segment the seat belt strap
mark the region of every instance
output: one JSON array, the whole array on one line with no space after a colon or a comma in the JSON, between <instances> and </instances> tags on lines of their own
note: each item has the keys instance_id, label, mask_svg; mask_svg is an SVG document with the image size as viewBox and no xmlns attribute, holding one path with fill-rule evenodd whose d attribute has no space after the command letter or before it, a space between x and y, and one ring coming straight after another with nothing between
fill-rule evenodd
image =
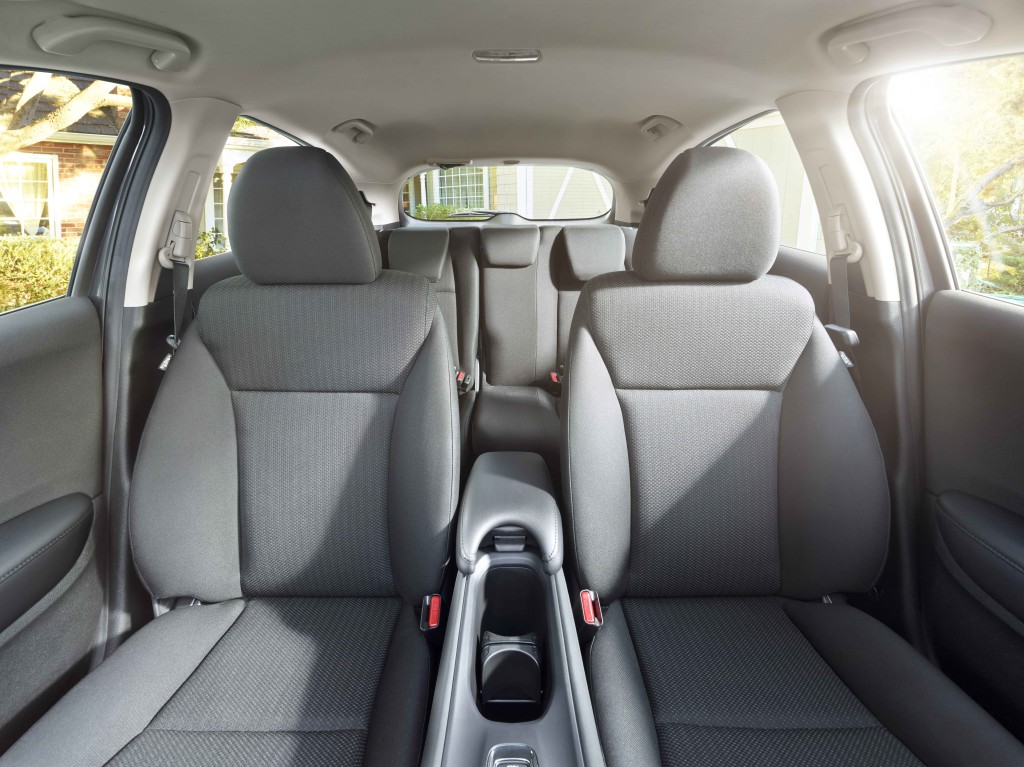
<instances>
[{"instance_id":1,"label":"seat belt strap","mask_svg":"<svg viewBox=\"0 0 1024 767\"><path fill-rule=\"evenodd\" d=\"M172 304L173 317L172 334L165 339L172 350L162 359L159 369L165 372L181 343L184 328L188 299L189 280L194 256L194 249L192 244L193 230L191 215L181 211L175 211L166 245L158 251L158 259L161 266L172 270Z\"/></svg>"},{"instance_id":2,"label":"seat belt strap","mask_svg":"<svg viewBox=\"0 0 1024 767\"><path fill-rule=\"evenodd\" d=\"M859 338L856 332L852 329L849 288L849 260L852 256L856 261L862 254L862 246L851 238L848 228L847 217L844 206L837 206L829 213L828 224L828 231L832 253L828 260L829 292L829 322L825 327L837 349L840 357L857 383L858 376L855 370L854 348L859 344Z\"/></svg>"}]
</instances>

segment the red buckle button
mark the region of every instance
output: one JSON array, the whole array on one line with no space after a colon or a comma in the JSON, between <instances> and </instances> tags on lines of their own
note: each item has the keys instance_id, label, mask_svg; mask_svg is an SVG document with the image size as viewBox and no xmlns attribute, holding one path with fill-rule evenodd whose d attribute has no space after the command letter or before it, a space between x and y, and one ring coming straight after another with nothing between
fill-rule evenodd
<instances>
[{"instance_id":1,"label":"red buckle button","mask_svg":"<svg viewBox=\"0 0 1024 767\"><path fill-rule=\"evenodd\" d=\"M421 613L420 627L422 631L427 631L435 629L440 625L441 609L441 598L439 594L435 594L424 597Z\"/></svg>"},{"instance_id":2,"label":"red buckle button","mask_svg":"<svg viewBox=\"0 0 1024 767\"><path fill-rule=\"evenodd\" d=\"M458 370L456 377L456 381L458 384L462 384L465 378L466 374L463 370Z\"/></svg>"},{"instance_id":3,"label":"red buckle button","mask_svg":"<svg viewBox=\"0 0 1024 767\"><path fill-rule=\"evenodd\" d=\"M598 628L603 625L603 614L599 598L596 592L587 589L580 591L580 596L583 619L585 624Z\"/></svg>"}]
</instances>

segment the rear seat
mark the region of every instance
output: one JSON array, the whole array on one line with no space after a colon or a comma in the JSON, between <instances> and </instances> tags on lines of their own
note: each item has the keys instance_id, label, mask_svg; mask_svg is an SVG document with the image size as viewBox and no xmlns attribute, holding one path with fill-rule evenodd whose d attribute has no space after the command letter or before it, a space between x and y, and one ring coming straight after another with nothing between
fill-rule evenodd
<instances>
[{"instance_id":1,"label":"rear seat","mask_svg":"<svg viewBox=\"0 0 1024 767\"><path fill-rule=\"evenodd\" d=\"M460 235L445 228L408 228L392 230L387 240L387 268L423 276L432 284L446 325L456 368L472 372L476 357L478 310L478 271L471 250L461 247L453 250L451 241Z\"/></svg>"},{"instance_id":2,"label":"rear seat","mask_svg":"<svg viewBox=\"0 0 1024 767\"><path fill-rule=\"evenodd\" d=\"M500 450L525 450L542 454L556 482L559 476L560 431L557 400L558 386L550 378L562 365L573 313L583 282L598 274L624 269L625 241L621 228L609 225L579 226L484 226L480 231L482 383L473 416L471 443L475 454Z\"/></svg>"}]
</instances>

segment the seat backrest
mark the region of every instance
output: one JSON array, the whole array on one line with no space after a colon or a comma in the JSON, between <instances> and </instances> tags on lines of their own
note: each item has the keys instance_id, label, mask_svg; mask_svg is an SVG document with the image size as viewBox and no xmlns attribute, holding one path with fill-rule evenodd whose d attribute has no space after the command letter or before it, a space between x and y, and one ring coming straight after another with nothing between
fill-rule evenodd
<instances>
[{"instance_id":1,"label":"seat backrest","mask_svg":"<svg viewBox=\"0 0 1024 767\"><path fill-rule=\"evenodd\" d=\"M625 269L626 249L626 236L620 227L608 224L590 224L560 227L555 237L552 252L552 271L558 293L556 370L560 369L565 361L572 319L584 283L600 275L612 272L620 272Z\"/></svg>"},{"instance_id":2,"label":"seat backrest","mask_svg":"<svg viewBox=\"0 0 1024 767\"><path fill-rule=\"evenodd\" d=\"M308 146L268 149L248 160L228 202L234 252L243 274L210 286L158 393L143 437L132 486L131 534L138 570L155 598L190 596L213 602L241 596L378 596L398 594L412 603L440 588L459 483L457 409L445 323L431 285L422 277L382 269L377 238L354 184L331 154Z\"/></svg>"},{"instance_id":3,"label":"seat backrest","mask_svg":"<svg viewBox=\"0 0 1024 767\"><path fill-rule=\"evenodd\" d=\"M480 243L482 364L485 381L494 385L542 385L554 369L556 354L555 328L557 313L557 293L551 278L550 253L555 232L531 225L515 226L484 225L480 231Z\"/></svg>"},{"instance_id":4,"label":"seat backrest","mask_svg":"<svg viewBox=\"0 0 1024 767\"><path fill-rule=\"evenodd\" d=\"M886 478L873 427L851 380L803 288L788 279L765 275L778 249L779 211L776 188L768 168L755 156L737 149L705 148L686 151L668 169L651 197L634 246L633 272L604 275L586 283L574 316L563 396L563 480L580 582L609 601L621 596L783 595L804 598L869 589L880 571L886 552L889 514Z\"/></svg>"},{"instance_id":5,"label":"seat backrest","mask_svg":"<svg viewBox=\"0 0 1024 767\"><path fill-rule=\"evenodd\" d=\"M432 284L445 322L456 365L471 372L476 355L479 308L479 281L478 268L470 245L463 243L464 233L457 229L437 228L401 228L390 231L387 241L388 269L422 275ZM467 228L475 235L476 228Z\"/></svg>"},{"instance_id":6,"label":"seat backrest","mask_svg":"<svg viewBox=\"0 0 1024 767\"><path fill-rule=\"evenodd\" d=\"M624 269L625 239L621 229L614 225L530 226L483 226L480 231L480 252L482 327L485 374L488 383L495 385L549 385L549 373L558 370L563 361L574 308L583 283L596 275Z\"/></svg>"}]
</instances>

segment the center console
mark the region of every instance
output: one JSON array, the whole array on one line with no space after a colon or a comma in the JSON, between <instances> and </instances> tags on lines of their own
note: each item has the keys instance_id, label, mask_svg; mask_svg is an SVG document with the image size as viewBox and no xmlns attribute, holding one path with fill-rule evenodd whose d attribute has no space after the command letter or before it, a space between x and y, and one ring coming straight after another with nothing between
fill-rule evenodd
<instances>
[{"instance_id":1,"label":"center console","mask_svg":"<svg viewBox=\"0 0 1024 767\"><path fill-rule=\"evenodd\" d=\"M472 468L463 497L455 549L459 568L438 675L422 766L434 767L605 767L562 566L563 544L560 515L544 460L536 454L507 452L482 454Z\"/></svg>"}]
</instances>

